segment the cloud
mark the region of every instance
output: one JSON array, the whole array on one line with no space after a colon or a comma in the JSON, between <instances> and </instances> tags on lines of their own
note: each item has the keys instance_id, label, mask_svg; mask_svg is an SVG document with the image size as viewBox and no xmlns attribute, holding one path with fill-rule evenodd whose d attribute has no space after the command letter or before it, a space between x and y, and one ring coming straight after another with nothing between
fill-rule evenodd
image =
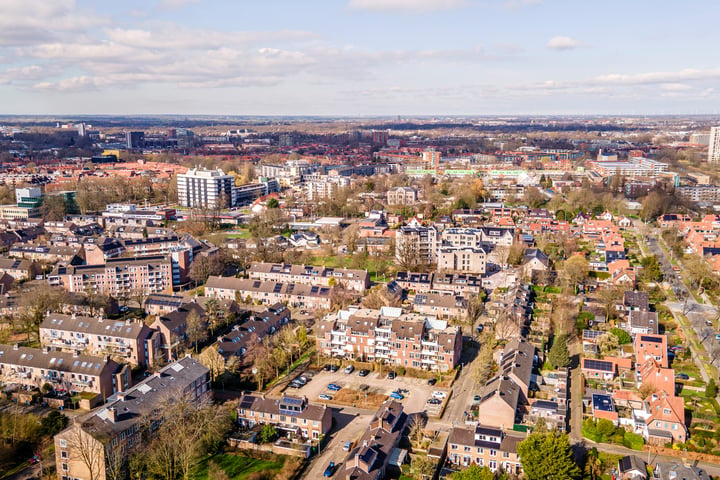
<instances>
[{"instance_id":1,"label":"cloud","mask_svg":"<svg viewBox=\"0 0 720 480\"><path fill-rule=\"evenodd\" d=\"M411 13L422 13L434 11L457 9L467 6L467 0L350 0L348 6L353 9L371 11L399 11Z\"/></svg>"},{"instance_id":2,"label":"cloud","mask_svg":"<svg viewBox=\"0 0 720 480\"><path fill-rule=\"evenodd\" d=\"M547 42L546 47L550 49L559 50L571 50L579 48L585 45L577 40L564 36L557 36L552 38Z\"/></svg>"},{"instance_id":3,"label":"cloud","mask_svg":"<svg viewBox=\"0 0 720 480\"><path fill-rule=\"evenodd\" d=\"M201 0L161 0L158 4L158 8L163 9L171 9L175 10L183 8L189 5L200 3Z\"/></svg>"}]
</instances>

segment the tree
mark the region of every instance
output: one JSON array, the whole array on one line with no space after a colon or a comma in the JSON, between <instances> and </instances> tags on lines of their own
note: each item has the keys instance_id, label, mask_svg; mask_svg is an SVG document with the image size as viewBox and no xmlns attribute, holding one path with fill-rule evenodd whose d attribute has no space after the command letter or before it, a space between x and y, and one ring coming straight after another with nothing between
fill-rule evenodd
<instances>
[{"instance_id":1,"label":"tree","mask_svg":"<svg viewBox=\"0 0 720 480\"><path fill-rule=\"evenodd\" d=\"M475 363L475 367L473 371L473 378L478 385L484 385L490 378L496 368L496 364L493 359L493 354L495 346L495 336L491 329L486 329L483 334L480 340L481 346L478 355L478 359Z\"/></svg>"},{"instance_id":2,"label":"tree","mask_svg":"<svg viewBox=\"0 0 720 480\"><path fill-rule=\"evenodd\" d=\"M271 197L266 203L266 207L269 209L275 209L279 208L280 205L278 199L274 197Z\"/></svg>"},{"instance_id":3,"label":"tree","mask_svg":"<svg viewBox=\"0 0 720 480\"><path fill-rule=\"evenodd\" d=\"M523 199L526 204L533 208L538 208L546 201L546 197L542 194L538 188L530 186L526 188Z\"/></svg>"},{"instance_id":4,"label":"tree","mask_svg":"<svg viewBox=\"0 0 720 480\"><path fill-rule=\"evenodd\" d=\"M714 398L716 397L718 392L718 388L716 383L714 379L710 379L708 383L707 384L705 391L705 396L708 398Z\"/></svg>"},{"instance_id":5,"label":"tree","mask_svg":"<svg viewBox=\"0 0 720 480\"><path fill-rule=\"evenodd\" d=\"M436 466L436 462L425 455L413 455L410 465L409 472L408 472L411 477L416 480L425 480L433 477Z\"/></svg>"},{"instance_id":6,"label":"tree","mask_svg":"<svg viewBox=\"0 0 720 480\"><path fill-rule=\"evenodd\" d=\"M552 346L548 354L548 360L555 368L562 367L568 367L570 364L570 357L567 345L567 335L562 334L554 337Z\"/></svg>"},{"instance_id":7,"label":"tree","mask_svg":"<svg viewBox=\"0 0 720 480\"><path fill-rule=\"evenodd\" d=\"M414 444L419 445L422 440L424 436L424 431L427 421L421 414L416 414L411 417L409 424L409 438Z\"/></svg>"},{"instance_id":8,"label":"tree","mask_svg":"<svg viewBox=\"0 0 720 480\"><path fill-rule=\"evenodd\" d=\"M517 265L521 264L524 258L525 248L525 243L517 239L513 243L509 250L508 254L507 263L513 265Z\"/></svg>"},{"instance_id":9,"label":"tree","mask_svg":"<svg viewBox=\"0 0 720 480\"><path fill-rule=\"evenodd\" d=\"M662 268L656 256L652 254L652 256L643 257L641 260L641 264L643 268L641 271L641 278L644 283L659 282L663 280L663 275Z\"/></svg>"},{"instance_id":10,"label":"tree","mask_svg":"<svg viewBox=\"0 0 720 480\"><path fill-rule=\"evenodd\" d=\"M57 410L53 410L47 415L41 418L40 422L43 434L46 436L52 437L67 427L69 420L67 416Z\"/></svg>"},{"instance_id":11,"label":"tree","mask_svg":"<svg viewBox=\"0 0 720 480\"><path fill-rule=\"evenodd\" d=\"M617 327L615 327L610 330L610 334L618 338L618 344L621 345L629 344L633 341L630 335L627 331Z\"/></svg>"},{"instance_id":12,"label":"tree","mask_svg":"<svg viewBox=\"0 0 720 480\"><path fill-rule=\"evenodd\" d=\"M606 321L609 321L614 314L617 305L623 297L623 292L619 289L609 285L605 288L602 288L598 293L599 298L604 308Z\"/></svg>"},{"instance_id":13,"label":"tree","mask_svg":"<svg viewBox=\"0 0 720 480\"><path fill-rule=\"evenodd\" d=\"M194 311L192 311L188 314L186 322L187 322L186 331L188 339L194 347L197 354L198 344L208 338L208 335L206 327L206 322Z\"/></svg>"},{"instance_id":14,"label":"tree","mask_svg":"<svg viewBox=\"0 0 720 480\"><path fill-rule=\"evenodd\" d=\"M410 237L411 238L403 238L398 243L396 239L396 259L401 270L412 271L417 271L420 267L422 263L421 260L419 248L417 242L414 238Z\"/></svg>"},{"instance_id":15,"label":"tree","mask_svg":"<svg viewBox=\"0 0 720 480\"><path fill-rule=\"evenodd\" d=\"M277 436L277 429L273 425L269 424L264 424L259 434L259 439L261 443L269 443L273 441Z\"/></svg>"},{"instance_id":16,"label":"tree","mask_svg":"<svg viewBox=\"0 0 720 480\"><path fill-rule=\"evenodd\" d=\"M599 349L601 353L608 353L615 350L618 346L619 342L617 337L611 333L605 333L597 337L596 341Z\"/></svg>"},{"instance_id":17,"label":"tree","mask_svg":"<svg viewBox=\"0 0 720 480\"><path fill-rule=\"evenodd\" d=\"M518 445L517 449L525 476L530 480L567 480L580 478L580 470L574 459L568 435L555 432L551 432L546 434L532 433Z\"/></svg>"},{"instance_id":18,"label":"tree","mask_svg":"<svg viewBox=\"0 0 720 480\"><path fill-rule=\"evenodd\" d=\"M210 377L212 382L225 373L233 373L237 371L239 367L239 361L237 357L233 356L229 357L227 361L219 351L217 344L213 344L202 351L199 356L198 359L200 363L210 370Z\"/></svg>"},{"instance_id":19,"label":"tree","mask_svg":"<svg viewBox=\"0 0 720 480\"><path fill-rule=\"evenodd\" d=\"M206 301L204 306L208 319L211 334L214 334L214 329L218 326L221 315L222 317L219 301L214 297L209 297Z\"/></svg>"},{"instance_id":20,"label":"tree","mask_svg":"<svg viewBox=\"0 0 720 480\"><path fill-rule=\"evenodd\" d=\"M62 221L67 211L67 205L65 199L62 195L46 195L43 199L41 207L41 216L47 221Z\"/></svg>"},{"instance_id":21,"label":"tree","mask_svg":"<svg viewBox=\"0 0 720 480\"><path fill-rule=\"evenodd\" d=\"M78 423L70 432L66 438L69 450L74 454L75 458L81 462L87 471L89 480L96 480L100 478L104 463L105 452L102 443L83 430Z\"/></svg>"},{"instance_id":22,"label":"tree","mask_svg":"<svg viewBox=\"0 0 720 480\"><path fill-rule=\"evenodd\" d=\"M574 289L576 285L581 283L587 278L589 270L589 263L584 257L577 255L573 255L561 265L562 276L568 287L573 287Z\"/></svg>"},{"instance_id":23,"label":"tree","mask_svg":"<svg viewBox=\"0 0 720 480\"><path fill-rule=\"evenodd\" d=\"M453 480L495 480L495 475L487 466L481 467L474 463L465 469L451 474L450 479Z\"/></svg>"}]
</instances>

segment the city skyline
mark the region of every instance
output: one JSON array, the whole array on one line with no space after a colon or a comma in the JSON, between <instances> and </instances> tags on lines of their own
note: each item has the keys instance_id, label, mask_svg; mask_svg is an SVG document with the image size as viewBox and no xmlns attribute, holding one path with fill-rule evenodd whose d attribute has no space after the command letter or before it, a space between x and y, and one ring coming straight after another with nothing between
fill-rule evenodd
<instances>
[{"instance_id":1,"label":"city skyline","mask_svg":"<svg viewBox=\"0 0 720 480\"><path fill-rule=\"evenodd\" d=\"M95 6L83 1L36 2L30 16L27 4L8 0L0 24L0 92L4 114L121 114L318 115L406 115L717 114L719 93L714 85L720 77L720 67L704 47L720 40L714 25L720 6L710 1L695 2L693 8L679 9L673 1L608 2L590 12L587 5L555 0L350 0L271 3L184 0L134 1Z\"/></svg>"}]
</instances>

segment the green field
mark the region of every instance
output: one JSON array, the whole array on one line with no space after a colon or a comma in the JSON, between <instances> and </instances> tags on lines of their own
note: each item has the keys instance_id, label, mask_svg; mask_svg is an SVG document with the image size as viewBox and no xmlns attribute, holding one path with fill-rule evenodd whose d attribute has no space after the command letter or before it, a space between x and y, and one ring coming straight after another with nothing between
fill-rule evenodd
<instances>
[{"instance_id":1,"label":"green field","mask_svg":"<svg viewBox=\"0 0 720 480\"><path fill-rule=\"evenodd\" d=\"M261 460L246 456L229 454L218 454L204 459L197 464L194 469L191 478L193 480L208 480L208 467L210 462L214 463L227 474L231 480L243 480L255 472L267 472L265 471L277 472L282 469L286 459L282 456L275 456L276 460L272 461Z\"/></svg>"}]
</instances>

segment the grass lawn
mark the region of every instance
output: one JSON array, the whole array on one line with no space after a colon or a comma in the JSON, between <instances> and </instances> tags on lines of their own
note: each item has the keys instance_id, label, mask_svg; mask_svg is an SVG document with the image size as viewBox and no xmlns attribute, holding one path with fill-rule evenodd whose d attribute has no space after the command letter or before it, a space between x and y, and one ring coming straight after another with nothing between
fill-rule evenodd
<instances>
[{"instance_id":1,"label":"grass lawn","mask_svg":"<svg viewBox=\"0 0 720 480\"><path fill-rule=\"evenodd\" d=\"M211 461L218 465L228 476L232 480L243 480L253 473L267 471L277 472L282 468L286 460L284 456L279 455L274 457L277 460L271 461L261 460L246 456L229 454L218 454L204 459L195 465L191 479L194 480L208 480L208 466Z\"/></svg>"}]
</instances>

